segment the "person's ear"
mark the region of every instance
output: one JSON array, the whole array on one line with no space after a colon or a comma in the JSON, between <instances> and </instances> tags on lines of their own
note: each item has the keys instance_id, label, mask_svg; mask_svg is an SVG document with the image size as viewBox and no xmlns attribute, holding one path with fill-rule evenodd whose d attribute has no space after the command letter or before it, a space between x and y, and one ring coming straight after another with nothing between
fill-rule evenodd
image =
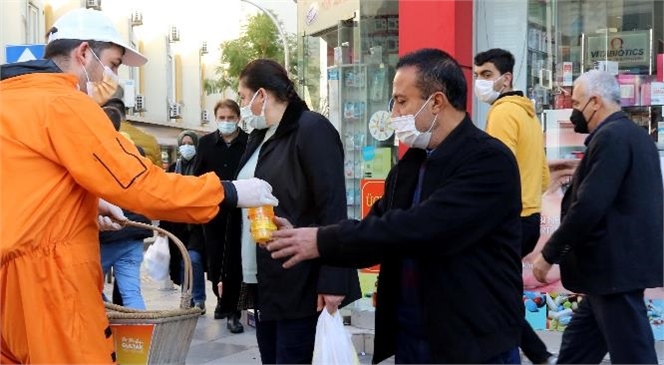
<instances>
[{"instance_id":1,"label":"person's ear","mask_svg":"<svg viewBox=\"0 0 664 365\"><path fill-rule=\"evenodd\" d=\"M510 72L506 73L505 72L503 79L504 77L504 83L505 87L513 87L513 74Z\"/></svg>"},{"instance_id":2,"label":"person's ear","mask_svg":"<svg viewBox=\"0 0 664 365\"><path fill-rule=\"evenodd\" d=\"M435 93L434 92L432 99L432 112L435 116L436 115L440 113L449 105L449 101L443 92L439 91Z\"/></svg>"},{"instance_id":3,"label":"person's ear","mask_svg":"<svg viewBox=\"0 0 664 365\"><path fill-rule=\"evenodd\" d=\"M70 55L70 57L74 62L75 63L83 64L83 65L87 64L86 57L89 52L90 52L90 48L88 42L83 42L73 49Z\"/></svg>"}]
</instances>

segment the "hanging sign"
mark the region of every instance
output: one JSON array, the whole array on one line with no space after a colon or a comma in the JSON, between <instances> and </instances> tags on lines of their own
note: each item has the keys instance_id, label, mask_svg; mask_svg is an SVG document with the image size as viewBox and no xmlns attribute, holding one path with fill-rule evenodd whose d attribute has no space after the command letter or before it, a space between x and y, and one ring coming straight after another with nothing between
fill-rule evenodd
<instances>
[{"instance_id":1,"label":"hanging sign","mask_svg":"<svg viewBox=\"0 0 664 365\"><path fill-rule=\"evenodd\" d=\"M650 35L649 31L631 31L627 32L618 32L607 35L592 35L587 37L586 58L589 65L599 61L611 61L618 62L620 67L648 66L651 58L651 54Z\"/></svg>"}]
</instances>

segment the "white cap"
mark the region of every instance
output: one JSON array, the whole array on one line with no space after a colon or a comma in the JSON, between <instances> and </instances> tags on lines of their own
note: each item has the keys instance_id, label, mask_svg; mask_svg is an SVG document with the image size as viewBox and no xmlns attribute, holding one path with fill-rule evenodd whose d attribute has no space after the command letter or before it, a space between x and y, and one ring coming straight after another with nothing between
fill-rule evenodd
<instances>
[{"instance_id":1,"label":"white cap","mask_svg":"<svg viewBox=\"0 0 664 365\"><path fill-rule=\"evenodd\" d=\"M114 26L111 20L100 11L89 9L79 8L68 12L57 20L53 25L54 31L49 34L47 43L61 39L88 40L112 43L124 48L125 52L122 58L123 64L134 67L142 66L147 62L147 58L130 47L123 39Z\"/></svg>"}]
</instances>

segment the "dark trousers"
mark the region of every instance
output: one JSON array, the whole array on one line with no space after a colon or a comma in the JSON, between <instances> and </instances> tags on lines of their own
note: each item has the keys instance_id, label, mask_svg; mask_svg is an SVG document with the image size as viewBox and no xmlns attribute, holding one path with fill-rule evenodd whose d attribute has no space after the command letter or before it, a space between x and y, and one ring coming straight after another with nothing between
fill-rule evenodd
<instances>
[{"instance_id":1,"label":"dark trousers","mask_svg":"<svg viewBox=\"0 0 664 365\"><path fill-rule=\"evenodd\" d=\"M521 348L527 358L535 364L545 363L552 354L547 349L545 344L534 331L528 322L523 318L522 323ZM532 252L535 247L540 236L540 214L538 213L521 218L522 230L522 241L521 252L522 258Z\"/></svg>"},{"instance_id":2,"label":"dark trousers","mask_svg":"<svg viewBox=\"0 0 664 365\"><path fill-rule=\"evenodd\" d=\"M312 360L315 340L316 328L318 318L315 314L314 316L298 319L274 320L270 321L260 320L256 320L256 333L262 364L311 364Z\"/></svg>"},{"instance_id":3,"label":"dark trousers","mask_svg":"<svg viewBox=\"0 0 664 365\"><path fill-rule=\"evenodd\" d=\"M634 364L656 364L658 359L656 354L654 338L647 315L647 311L644 301L644 289L631 292L607 295L586 295L579 305L563 334L558 363L563 364L581 364L600 363L608 351L612 363L617 364L629 363Z\"/></svg>"},{"instance_id":4,"label":"dark trousers","mask_svg":"<svg viewBox=\"0 0 664 365\"><path fill-rule=\"evenodd\" d=\"M483 362L483 364L521 364L521 360L517 346L511 349L493 357Z\"/></svg>"},{"instance_id":5,"label":"dark trousers","mask_svg":"<svg viewBox=\"0 0 664 365\"><path fill-rule=\"evenodd\" d=\"M424 332L420 329L420 332L412 332L407 329L401 328L397 335L397 341L395 353L395 364L432 364L430 347L427 340L423 336Z\"/></svg>"},{"instance_id":6,"label":"dark trousers","mask_svg":"<svg viewBox=\"0 0 664 365\"><path fill-rule=\"evenodd\" d=\"M524 257L533 251L539 239L540 235L540 226L541 216L538 212L529 216L521 217L522 231L521 258Z\"/></svg>"},{"instance_id":7,"label":"dark trousers","mask_svg":"<svg viewBox=\"0 0 664 365\"><path fill-rule=\"evenodd\" d=\"M552 354L548 351L545 343L540 338L530 325L525 318L522 321L521 348L525 356L534 364L538 364L545 363Z\"/></svg>"}]
</instances>

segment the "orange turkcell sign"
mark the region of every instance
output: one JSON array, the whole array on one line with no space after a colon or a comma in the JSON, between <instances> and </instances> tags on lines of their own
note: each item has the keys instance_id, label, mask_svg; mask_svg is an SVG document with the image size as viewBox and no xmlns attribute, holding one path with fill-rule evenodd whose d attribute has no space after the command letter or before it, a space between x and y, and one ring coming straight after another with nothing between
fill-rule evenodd
<instances>
[{"instance_id":1,"label":"orange turkcell sign","mask_svg":"<svg viewBox=\"0 0 664 365\"><path fill-rule=\"evenodd\" d=\"M369 212L374 203L384 195L384 187L385 181L381 179L362 179L360 183L361 191L361 215L363 219ZM380 268L379 264L375 266L361 270L361 272L370 273L379 273Z\"/></svg>"},{"instance_id":2,"label":"orange turkcell sign","mask_svg":"<svg viewBox=\"0 0 664 365\"><path fill-rule=\"evenodd\" d=\"M361 191L361 215L363 219L369 212L374 203L383 196L384 191L384 187L385 181L381 179L362 179L360 183Z\"/></svg>"}]
</instances>

